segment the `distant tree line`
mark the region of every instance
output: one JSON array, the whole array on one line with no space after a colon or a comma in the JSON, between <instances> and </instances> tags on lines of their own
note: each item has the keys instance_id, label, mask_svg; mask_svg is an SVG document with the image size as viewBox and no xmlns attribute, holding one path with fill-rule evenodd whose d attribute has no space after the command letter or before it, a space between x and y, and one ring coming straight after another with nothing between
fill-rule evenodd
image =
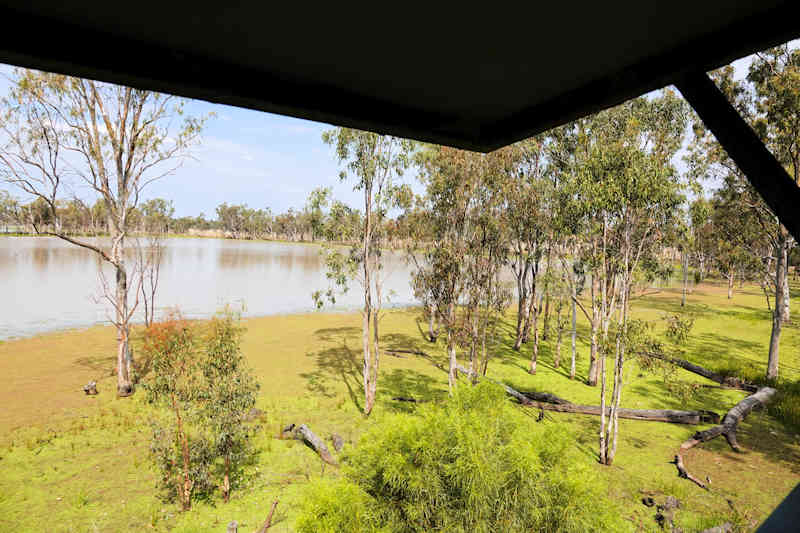
<instances>
[{"instance_id":1,"label":"distant tree line","mask_svg":"<svg viewBox=\"0 0 800 533\"><path fill-rule=\"evenodd\" d=\"M176 217L173 201L159 198L143 201L129 211L128 224L132 231L139 234L194 235L249 240L275 240L295 242L317 242L350 243L360 234L364 221L362 212L338 201L330 200L330 189L316 189L311 194L307 205L300 209L290 208L284 213L274 214L270 208L251 208L244 204L219 203L215 211L216 218L208 218L202 213L196 216ZM91 205L77 199L56 200L54 210L40 197L26 203L13 198L7 191L0 191L0 232L36 233L33 227L48 228L59 227L66 235L109 235L109 221L105 201L99 198ZM406 215L402 213L395 218L386 217L383 221L389 247L401 248L410 238Z\"/></svg>"}]
</instances>

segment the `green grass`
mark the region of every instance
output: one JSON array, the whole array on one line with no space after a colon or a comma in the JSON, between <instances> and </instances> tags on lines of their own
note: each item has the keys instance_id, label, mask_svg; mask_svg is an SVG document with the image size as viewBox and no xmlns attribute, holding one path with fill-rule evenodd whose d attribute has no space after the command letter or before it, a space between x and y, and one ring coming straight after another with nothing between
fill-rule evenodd
<instances>
[{"instance_id":1,"label":"green grass","mask_svg":"<svg viewBox=\"0 0 800 533\"><path fill-rule=\"evenodd\" d=\"M324 313L247 319L243 348L262 385L258 406L265 412L256 442L262 454L247 488L234 493L230 504L197 504L189 514L157 499L156 473L148 457L150 408L139 393L128 399L116 399L112 369L115 338L112 328L100 327L56 333L0 343L0 516L0 531L221 531L235 518L243 531L254 531L261 525L273 500L278 498L277 522L271 531L292 531L302 491L312 479L339 475L300 443L275 438L281 425L304 422L324 438L337 431L351 447L361 433L385 413L414 411L413 404L390 399L402 395L435 402L447 396L447 376L422 358L382 356L377 406L371 420L361 417L360 322L359 314ZM596 462L599 422L597 417L548 413L543 424L564 424L572 433L580 457L604 479L610 495L618 501L632 530L657 530L653 510L640 504L642 491L675 495L683 502L676 524L691 532L732 519L752 530L800 481L800 437L790 415L780 415L791 423L783 424L765 412L754 412L741 426L738 439L747 452L735 455L721 438L697 447L686 455L687 466L697 477L712 479L710 494L679 478L671 461L677 447L700 427L622 420L617 461L609 468ZM724 285L703 284L693 291L684 310L680 308L680 290L671 287L633 299L633 316L657 321L667 313L690 312L696 319L685 358L714 369L745 369L757 376L765 371L771 319L759 288L747 287L729 302ZM577 403L598 404L599 390L568 379L569 343L565 336L561 369L552 367L552 339L542 343L537 376L527 375L529 346L518 353L510 349L513 319L510 315L494 348L489 374L523 390L549 391ZM644 373L632 362L627 368L622 405L634 408L705 408L723 414L745 394L707 386L686 402L668 393L659 376ZM425 342L417 310L388 311L381 325L385 348L420 348L444 363L444 347ZM784 328L781 344L781 377L791 383L800 379L800 330L792 324ZM582 319L579 325L578 377L585 378L588 367L588 326ZM98 380L99 396L85 397L80 388L90 379ZM797 411L796 388L779 404ZM701 383L700 377L681 372L681 379Z\"/></svg>"}]
</instances>

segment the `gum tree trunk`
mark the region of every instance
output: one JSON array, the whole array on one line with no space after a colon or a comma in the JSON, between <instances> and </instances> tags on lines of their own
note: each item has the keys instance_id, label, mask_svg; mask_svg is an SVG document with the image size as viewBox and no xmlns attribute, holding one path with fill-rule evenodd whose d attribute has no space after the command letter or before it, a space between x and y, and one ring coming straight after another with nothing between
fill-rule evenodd
<instances>
[{"instance_id":1,"label":"gum tree trunk","mask_svg":"<svg viewBox=\"0 0 800 533\"><path fill-rule=\"evenodd\" d=\"M728 300L733 298L734 278L734 271L732 268L728 273L727 277L728 279L728 285L727 296Z\"/></svg>"},{"instance_id":2,"label":"gum tree trunk","mask_svg":"<svg viewBox=\"0 0 800 533\"><path fill-rule=\"evenodd\" d=\"M590 361L587 379L587 384L591 386L596 386L598 381L598 336L600 321L600 309L596 295L599 290L599 281L596 275L592 274L592 281L591 293L592 303L592 314L590 338Z\"/></svg>"},{"instance_id":3,"label":"gum tree trunk","mask_svg":"<svg viewBox=\"0 0 800 533\"><path fill-rule=\"evenodd\" d=\"M775 286L775 304L772 311L773 313L772 328L768 356L768 361L766 377L769 379L775 379L778 377L779 365L779 347L782 324L786 315L788 315L788 304L786 301L786 289L788 286L788 281L786 275L786 265L788 257L788 253L787 238L781 229L781 237L776 249L777 263L776 261Z\"/></svg>"},{"instance_id":4,"label":"gum tree trunk","mask_svg":"<svg viewBox=\"0 0 800 533\"><path fill-rule=\"evenodd\" d=\"M684 251L682 254L683 285L681 304L681 307L684 307L686 303L686 298L688 287L688 254Z\"/></svg>"},{"instance_id":5,"label":"gum tree trunk","mask_svg":"<svg viewBox=\"0 0 800 533\"><path fill-rule=\"evenodd\" d=\"M571 356L570 379L574 379L576 371L576 320L577 318L575 298L577 297L575 287L573 282L572 290L571 311L572 315L571 320Z\"/></svg>"},{"instance_id":6,"label":"gum tree trunk","mask_svg":"<svg viewBox=\"0 0 800 533\"><path fill-rule=\"evenodd\" d=\"M554 367L559 369L560 365L561 355L561 350L563 333L563 329L561 322L561 309L559 309L557 314L557 318L558 324L557 328L556 351L554 361Z\"/></svg>"},{"instance_id":7,"label":"gum tree trunk","mask_svg":"<svg viewBox=\"0 0 800 533\"><path fill-rule=\"evenodd\" d=\"M373 407L375 399L374 394L375 389L372 383L372 356L370 348L370 322L374 313L372 299L372 283L371 222L372 188L368 185L364 188L365 208L365 228L363 238L364 291L364 306L362 327L363 359L363 381L365 397L364 414L369 415Z\"/></svg>"},{"instance_id":8,"label":"gum tree trunk","mask_svg":"<svg viewBox=\"0 0 800 533\"><path fill-rule=\"evenodd\" d=\"M520 270L515 270L515 276L517 284L518 306L515 342L512 348L518 352L524 339L524 329L528 321L528 311L529 313L528 298L529 298L527 280L530 269L530 261L528 258L524 264L520 266Z\"/></svg>"},{"instance_id":9,"label":"gum tree trunk","mask_svg":"<svg viewBox=\"0 0 800 533\"><path fill-rule=\"evenodd\" d=\"M132 380L133 370L133 359L129 344L128 303L128 297L127 274L124 257L124 238L118 235L114 240L114 244L112 248L112 257L115 269L115 324L117 331L118 350L117 355L117 383L118 395L123 397L133 394Z\"/></svg>"},{"instance_id":10,"label":"gum tree trunk","mask_svg":"<svg viewBox=\"0 0 800 533\"><path fill-rule=\"evenodd\" d=\"M433 343L437 342L438 335L436 329L435 305L432 301L429 307L429 341Z\"/></svg>"},{"instance_id":11,"label":"gum tree trunk","mask_svg":"<svg viewBox=\"0 0 800 533\"><path fill-rule=\"evenodd\" d=\"M532 318L531 318L533 334L534 335L532 347L532 355L529 370L529 374L536 374L537 368L539 337L537 324L538 318L538 307L534 306L532 313Z\"/></svg>"},{"instance_id":12,"label":"gum tree trunk","mask_svg":"<svg viewBox=\"0 0 800 533\"><path fill-rule=\"evenodd\" d=\"M452 394L457 381L457 363L455 341L451 331L452 328L448 328L447 340L449 361L448 370L448 382L450 395ZM450 303L448 307L448 323L452 324L454 319L454 304Z\"/></svg>"}]
</instances>

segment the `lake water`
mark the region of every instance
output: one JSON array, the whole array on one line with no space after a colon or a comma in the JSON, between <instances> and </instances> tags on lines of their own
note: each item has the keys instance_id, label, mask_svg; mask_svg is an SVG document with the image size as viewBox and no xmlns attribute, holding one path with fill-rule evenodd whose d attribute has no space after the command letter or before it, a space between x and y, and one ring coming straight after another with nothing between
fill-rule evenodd
<instances>
[{"instance_id":1,"label":"lake water","mask_svg":"<svg viewBox=\"0 0 800 533\"><path fill-rule=\"evenodd\" d=\"M225 304L244 305L244 316L254 316L311 311L314 307L311 292L328 287L319 247L309 245L210 239L166 239L156 306L161 310L176 306L189 318L207 318ZM109 306L98 298L102 293L98 275L100 266L94 253L55 238L35 237L2 237L0 241L0 339L27 336L48 331L107 323ZM385 254L385 294L393 293L389 305L401 306L414 304L409 269L400 254ZM348 293L337 299L336 310L359 309L364 299L356 281ZM103 268L109 282L113 281L113 272L106 264Z\"/></svg>"}]
</instances>

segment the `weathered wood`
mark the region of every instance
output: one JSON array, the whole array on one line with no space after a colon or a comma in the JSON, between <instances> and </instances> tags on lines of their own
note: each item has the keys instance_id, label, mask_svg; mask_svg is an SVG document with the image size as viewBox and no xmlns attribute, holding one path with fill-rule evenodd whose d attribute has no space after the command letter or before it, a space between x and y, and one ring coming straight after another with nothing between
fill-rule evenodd
<instances>
[{"instance_id":1,"label":"weathered wood","mask_svg":"<svg viewBox=\"0 0 800 533\"><path fill-rule=\"evenodd\" d=\"M689 424L694 425L708 423L715 423L719 421L719 415L713 412L704 410L689 411L662 409L640 409L618 408L617 413L619 418L682 424ZM570 413L600 416L602 412L600 406L592 406L572 404L551 404L543 402L532 402L528 404L545 410ZM611 406L606 406L606 415L610 417Z\"/></svg>"},{"instance_id":2,"label":"weathered wood","mask_svg":"<svg viewBox=\"0 0 800 533\"><path fill-rule=\"evenodd\" d=\"M297 427L294 423L284 427L283 434L291 433L293 438L303 442L317 453L324 462L333 465L338 465L337 461L333 458L323 440L314 434L306 424L302 424Z\"/></svg>"},{"instance_id":3,"label":"weathered wood","mask_svg":"<svg viewBox=\"0 0 800 533\"><path fill-rule=\"evenodd\" d=\"M507 385L490 378L483 378L499 386L503 387L507 394L513 397L523 405L537 407L544 410L600 416L601 412L600 406L593 406L577 405L549 393L521 392ZM687 424L718 423L720 418L715 412L701 410L697 411L662 410L652 409L634 409L618 408L618 414L620 418ZM457 369L460 373L469 376L469 371L458 364ZM606 414L610 415L611 406L606 408Z\"/></svg>"},{"instance_id":4,"label":"weathered wood","mask_svg":"<svg viewBox=\"0 0 800 533\"><path fill-rule=\"evenodd\" d=\"M278 504L278 500L277 499L273 501L267 517L264 523L257 533L266 533L269 528L271 527L272 523L273 516L276 508Z\"/></svg>"},{"instance_id":5,"label":"weathered wood","mask_svg":"<svg viewBox=\"0 0 800 533\"><path fill-rule=\"evenodd\" d=\"M640 352L640 355L664 361L706 378L723 386L751 392L755 392L757 387L744 381L742 379L731 376L726 376L710 370L682 359L673 358L657 352Z\"/></svg>"},{"instance_id":6,"label":"weathered wood","mask_svg":"<svg viewBox=\"0 0 800 533\"><path fill-rule=\"evenodd\" d=\"M343 439L340 435L333 433L330 438L333 444L334 449L338 452L342 450L343 449L344 441Z\"/></svg>"},{"instance_id":7,"label":"weathered wood","mask_svg":"<svg viewBox=\"0 0 800 533\"><path fill-rule=\"evenodd\" d=\"M97 385L95 381L90 381L83 387L83 391L84 391L86 395L97 395L98 393L97 389Z\"/></svg>"},{"instance_id":8,"label":"weathered wood","mask_svg":"<svg viewBox=\"0 0 800 533\"><path fill-rule=\"evenodd\" d=\"M755 407L759 406L763 407L772 400L777 391L770 387L762 387L754 394L748 396L734 406L724 417L721 424L706 430L695 433L692 438L682 443L674 460L679 472L679 476L690 480L702 487L708 489L705 485L689 474L682 460L682 453L701 443L711 440L723 434L733 451L741 452L736 436L738 425Z\"/></svg>"},{"instance_id":9,"label":"weathered wood","mask_svg":"<svg viewBox=\"0 0 800 533\"><path fill-rule=\"evenodd\" d=\"M656 506L657 512L655 518L657 522L661 527L663 529L668 529L674 531L674 519L676 511L680 508L680 501L676 498L672 496L667 496L664 502Z\"/></svg>"},{"instance_id":10,"label":"weathered wood","mask_svg":"<svg viewBox=\"0 0 800 533\"><path fill-rule=\"evenodd\" d=\"M693 438L683 444L680 449L688 449L696 444L700 442L706 442L721 435L725 437L732 449L737 452L741 451L736 438L736 432L738 428L738 424L756 407L762 407L769 403L776 392L776 389L769 387L762 387L754 394L747 397L733 407L724 417L721 425L696 433ZM693 443L689 447L685 447L687 443Z\"/></svg>"},{"instance_id":11,"label":"weathered wood","mask_svg":"<svg viewBox=\"0 0 800 533\"><path fill-rule=\"evenodd\" d=\"M507 394L513 397L523 405L536 407L545 410L600 416L601 412L600 406L589 406L577 405L549 393L527 392L521 392L508 385L485 376L481 378L503 388ZM618 408L619 418L686 424L719 423L719 415L713 412L704 410L690 411L643 409L634 409ZM403 353L411 353L425 357L433 362L432 358L424 352L413 350L402 350ZM456 372L471 377L470 371L460 365L456 365ZM610 414L610 405L605 413Z\"/></svg>"},{"instance_id":12,"label":"weathered wood","mask_svg":"<svg viewBox=\"0 0 800 533\"><path fill-rule=\"evenodd\" d=\"M680 453L675 455L673 462L677 468L679 477L690 480L696 484L703 489L708 490L708 486L687 471L683 462L682 457Z\"/></svg>"}]
</instances>

